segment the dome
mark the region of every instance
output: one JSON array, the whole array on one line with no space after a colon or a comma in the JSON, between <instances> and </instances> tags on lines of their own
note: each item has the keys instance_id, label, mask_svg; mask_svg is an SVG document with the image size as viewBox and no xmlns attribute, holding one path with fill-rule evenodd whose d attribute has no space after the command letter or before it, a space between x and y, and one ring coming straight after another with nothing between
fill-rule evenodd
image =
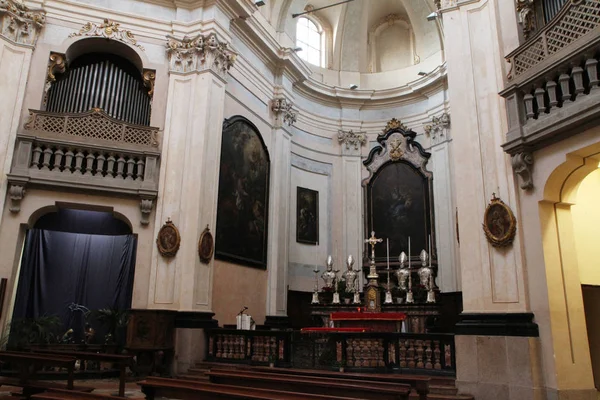
<instances>
[{"instance_id":1,"label":"dome","mask_svg":"<svg viewBox=\"0 0 600 400\"><path fill-rule=\"evenodd\" d=\"M330 86L348 87L350 82L363 90L382 90L400 87L417 80L430 73L444 63L441 29L437 20L430 21L426 18L436 9L432 0L355 0L335 6L336 0L277 0L270 2L270 9L264 11L277 30L288 35L296 49L303 48L297 52L306 60L313 73L311 79ZM314 39L316 30L320 36L320 42ZM305 25L312 30L308 34ZM307 44L311 39L314 45Z\"/></svg>"}]
</instances>

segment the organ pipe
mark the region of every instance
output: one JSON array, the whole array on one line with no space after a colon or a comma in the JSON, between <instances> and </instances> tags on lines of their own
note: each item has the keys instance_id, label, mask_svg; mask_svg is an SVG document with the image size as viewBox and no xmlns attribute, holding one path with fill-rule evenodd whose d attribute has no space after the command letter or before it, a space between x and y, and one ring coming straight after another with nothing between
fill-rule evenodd
<instances>
[{"instance_id":1,"label":"organ pipe","mask_svg":"<svg viewBox=\"0 0 600 400\"><path fill-rule=\"evenodd\" d=\"M66 72L57 76L57 80L51 87L48 93L46 108L47 111L58 113L71 113L84 112L94 108L100 108L112 117L133 124L150 125L151 98L148 94L148 89L144 85L141 73L131 63L120 57L104 54L88 54L73 61Z\"/></svg>"}]
</instances>

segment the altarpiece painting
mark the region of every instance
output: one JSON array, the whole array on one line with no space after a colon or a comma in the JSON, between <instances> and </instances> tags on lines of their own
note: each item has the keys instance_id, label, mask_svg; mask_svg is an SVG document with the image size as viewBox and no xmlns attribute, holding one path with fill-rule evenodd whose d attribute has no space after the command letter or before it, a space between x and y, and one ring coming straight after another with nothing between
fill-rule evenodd
<instances>
[{"instance_id":1,"label":"altarpiece painting","mask_svg":"<svg viewBox=\"0 0 600 400\"><path fill-rule=\"evenodd\" d=\"M381 144L373 148L363 164L367 167L368 177L363 180L365 212L365 220L364 233L375 231L378 238L389 238L390 260L394 264L400 253L404 251L408 254L408 238L411 237L411 253L413 259L417 259L422 248L429 252L429 235L432 239L432 252L435 259L435 237L433 227L433 197L432 174L425 167L430 156L415 139L416 133L405 129L401 124L394 125L392 120L377 140ZM386 262L386 251L378 251L376 255L376 262Z\"/></svg>"},{"instance_id":2,"label":"altarpiece painting","mask_svg":"<svg viewBox=\"0 0 600 400\"><path fill-rule=\"evenodd\" d=\"M224 121L221 152L216 233L215 258L255 267L266 268L267 260L268 205L270 161L266 146L256 126L242 116L236 116Z\"/></svg>"}]
</instances>

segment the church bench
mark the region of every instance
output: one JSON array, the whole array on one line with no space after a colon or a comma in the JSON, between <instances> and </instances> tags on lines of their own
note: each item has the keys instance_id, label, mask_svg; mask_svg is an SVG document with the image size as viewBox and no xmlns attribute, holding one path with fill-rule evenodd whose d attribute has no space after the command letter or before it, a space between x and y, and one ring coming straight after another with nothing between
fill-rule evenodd
<instances>
[{"instance_id":1,"label":"church bench","mask_svg":"<svg viewBox=\"0 0 600 400\"><path fill-rule=\"evenodd\" d=\"M133 360L133 355L112 354L87 352L70 351L34 349L35 354L46 354L73 357L76 359L94 361L109 362L118 364L120 372L119 391L119 396L124 397L126 374L126 368L132 364Z\"/></svg>"},{"instance_id":2,"label":"church bench","mask_svg":"<svg viewBox=\"0 0 600 400\"><path fill-rule=\"evenodd\" d=\"M107 394L103 394L82 392L73 391L69 390L53 389L49 389L48 391L36 394L30 397L31 399L44 400L112 400L124 400L127 398L123 396L115 396Z\"/></svg>"},{"instance_id":3,"label":"church bench","mask_svg":"<svg viewBox=\"0 0 600 400\"><path fill-rule=\"evenodd\" d=\"M262 372L311 377L325 377L345 380L362 381L372 381L393 383L408 384L413 388L419 396L419 400L426 400L430 390L429 385L432 378L425 376L390 374L369 374L341 372L318 370L299 369L287 368L253 367L249 367L241 366L240 369L248 369Z\"/></svg>"},{"instance_id":4,"label":"church bench","mask_svg":"<svg viewBox=\"0 0 600 400\"><path fill-rule=\"evenodd\" d=\"M26 352L0 351L0 362L9 363L18 369L18 378L12 378L4 377L0 378L0 386L5 385L22 387L24 395L44 390L49 387L65 388L71 390L74 388L73 384L75 357L44 354L37 354ZM50 366L66 368L68 372L68 379L66 385L58 383L44 382L33 380L38 368L43 366Z\"/></svg>"},{"instance_id":5,"label":"church bench","mask_svg":"<svg viewBox=\"0 0 600 400\"><path fill-rule=\"evenodd\" d=\"M355 398L365 398L373 400L408 400L411 389L409 385L387 383L383 382L364 381L360 382L348 381L332 378L309 377L257 372L246 370L217 370L213 369L205 373L211 382L215 383L268 389L336 396L345 396Z\"/></svg>"},{"instance_id":6,"label":"church bench","mask_svg":"<svg viewBox=\"0 0 600 400\"><path fill-rule=\"evenodd\" d=\"M229 385L211 383L186 380L153 377L149 377L143 381L138 382L147 400L153 400L159 397L173 398L185 400L194 400L205 398L218 400L222 399L235 400L356 400L356 397L348 397L308 394L302 393ZM365 396L364 400L370 399Z\"/></svg>"},{"instance_id":7,"label":"church bench","mask_svg":"<svg viewBox=\"0 0 600 400\"><path fill-rule=\"evenodd\" d=\"M86 386L72 386L72 388L68 388L68 385L63 383L43 381L29 380L26 382L22 382L19 378L0 377L0 386L22 387L22 394L25 398L29 398L31 396L45 391L58 389L76 392L89 392L93 391L93 388Z\"/></svg>"}]
</instances>

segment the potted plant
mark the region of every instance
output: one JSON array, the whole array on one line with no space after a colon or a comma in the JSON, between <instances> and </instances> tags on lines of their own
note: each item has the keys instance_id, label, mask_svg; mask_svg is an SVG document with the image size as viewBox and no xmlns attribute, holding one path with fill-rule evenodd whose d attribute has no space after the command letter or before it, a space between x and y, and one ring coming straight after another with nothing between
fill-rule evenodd
<instances>
[{"instance_id":1,"label":"potted plant","mask_svg":"<svg viewBox=\"0 0 600 400\"><path fill-rule=\"evenodd\" d=\"M274 368L275 367L276 357L274 353L271 353L268 358L270 368Z\"/></svg>"},{"instance_id":2,"label":"potted plant","mask_svg":"<svg viewBox=\"0 0 600 400\"><path fill-rule=\"evenodd\" d=\"M345 304L350 304L351 301L353 297L353 293L346 291L347 286L346 285L346 281L344 280L340 280L338 284L338 292L342 298Z\"/></svg>"},{"instance_id":3,"label":"potted plant","mask_svg":"<svg viewBox=\"0 0 600 400\"><path fill-rule=\"evenodd\" d=\"M342 360L338 362L337 360L333 365L339 369L340 370L338 371L343 373L345 371L346 361L347 360L343 359Z\"/></svg>"},{"instance_id":4,"label":"potted plant","mask_svg":"<svg viewBox=\"0 0 600 400\"><path fill-rule=\"evenodd\" d=\"M17 319L12 322L10 326L10 332L8 342L8 347L20 350L32 347L31 345L45 346L51 343L56 343L62 324L58 316L44 316L36 318L29 318Z\"/></svg>"},{"instance_id":5,"label":"potted plant","mask_svg":"<svg viewBox=\"0 0 600 400\"><path fill-rule=\"evenodd\" d=\"M105 337L105 344L115 344L118 330L127 326L129 319L129 311L120 310L113 308L106 308L104 309L95 310L90 312L91 316L107 328L108 332Z\"/></svg>"}]
</instances>

